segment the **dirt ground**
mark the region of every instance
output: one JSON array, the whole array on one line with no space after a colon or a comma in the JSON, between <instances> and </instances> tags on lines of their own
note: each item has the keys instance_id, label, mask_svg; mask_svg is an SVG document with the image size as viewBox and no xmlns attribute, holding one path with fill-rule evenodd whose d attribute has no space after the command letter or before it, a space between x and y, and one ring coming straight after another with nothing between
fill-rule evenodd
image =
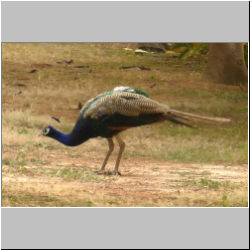
<instances>
[{"instance_id":1,"label":"dirt ground","mask_svg":"<svg viewBox=\"0 0 250 250\"><path fill-rule=\"evenodd\" d=\"M108 162L106 175L99 175L95 173L101 164L103 159L98 153L84 154L79 159L71 158L63 150L52 154L46 155L46 160L42 166L43 172L39 171L40 165L30 165L24 167L25 171L12 171L15 167L7 165L3 165L3 174L2 178L3 184L3 206L96 206L100 207L111 206L133 206L153 207L157 206L170 207L223 206L242 206L247 195L248 171L247 165L237 165L233 166L219 165L212 165L188 164L165 162L137 157L133 157L129 159L123 159L120 166L121 176L113 176L108 174L108 171L113 169L115 162L115 157ZM78 179L70 177L63 178L56 173L66 170L73 172L85 171L88 176L85 175ZM11 192L11 196L7 199L4 195ZM50 175L51 171L56 174Z\"/></svg>"}]
</instances>

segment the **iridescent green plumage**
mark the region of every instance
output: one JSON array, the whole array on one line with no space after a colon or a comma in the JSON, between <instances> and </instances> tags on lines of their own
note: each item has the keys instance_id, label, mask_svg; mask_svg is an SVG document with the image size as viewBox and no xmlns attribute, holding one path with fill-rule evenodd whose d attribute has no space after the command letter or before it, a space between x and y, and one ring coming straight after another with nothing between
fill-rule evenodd
<instances>
[{"instance_id":1,"label":"iridescent green plumage","mask_svg":"<svg viewBox=\"0 0 250 250\"><path fill-rule=\"evenodd\" d=\"M136 88L136 90L135 88L136 93L141 94L147 97L149 97L149 95L144 91Z\"/></svg>"}]
</instances>

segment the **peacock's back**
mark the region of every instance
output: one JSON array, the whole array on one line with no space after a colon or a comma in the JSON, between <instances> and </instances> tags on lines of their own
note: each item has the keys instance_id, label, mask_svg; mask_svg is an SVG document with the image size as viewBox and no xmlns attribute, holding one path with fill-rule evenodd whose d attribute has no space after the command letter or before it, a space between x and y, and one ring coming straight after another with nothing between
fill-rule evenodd
<instances>
[{"instance_id":1,"label":"peacock's back","mask_svg":"<svg viewBox=\"0 0 250 250\"><path fill-rule=\"evenodd\" d=\"M123 115L127 117L137 117L141 115L152 114L156 114L165 113L169 111L169 107L150 99L147 94L143 91L138 89L134 89L129 87L117 87L112 91L104 93L88 101L81 110L80 115L83 118L91 117L93 119L98 119L104 116L111 116L115 114Z\"/></svg>"}]
</instances>

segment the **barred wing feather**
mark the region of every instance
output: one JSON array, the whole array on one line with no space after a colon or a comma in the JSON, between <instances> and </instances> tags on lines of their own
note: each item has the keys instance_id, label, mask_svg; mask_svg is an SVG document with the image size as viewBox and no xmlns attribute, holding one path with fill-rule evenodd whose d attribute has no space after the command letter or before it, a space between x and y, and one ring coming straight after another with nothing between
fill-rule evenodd
<instances>
[{"instance_id":1,"label":"barred wing feather","mask_svg":"<svg viewBox=\"0 0 250 250\"><path fill-rule=\"evenodd\" d=\"M127 92L115 92L110 95L106 95L93 102L89 106L87 110L83 114L84 119L89 116L93 119L97 119L103 115L111 115L115 113L119 113L119 114L127 116L136 117L142 114L151 114L164 113L169 111L169 107L165 105L159 103L143 95L135 93Z\"/></svg>"}]
</instances>

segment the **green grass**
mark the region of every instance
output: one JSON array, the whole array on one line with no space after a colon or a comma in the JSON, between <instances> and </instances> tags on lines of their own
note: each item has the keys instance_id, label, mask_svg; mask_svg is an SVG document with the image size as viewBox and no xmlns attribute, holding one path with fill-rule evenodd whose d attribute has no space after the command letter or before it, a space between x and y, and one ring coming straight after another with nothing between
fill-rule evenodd
<instances>
[{"instance_id":1,"label":"green grass","mask_svg":"<svg viewBox=\"0 0 250 250\"><path fill-rule=\"evenodd\" d=\"M206 188L213 189L217 189L221 188L226 189L232 189L236 188L236 185L230 184L226 182L221 182L213 180L210 180L206 178L196 179L193 176L191 180L177 180L179 179L170 180L169 182L175 183L181 186L194 186Z\"/></svg>"},{"instance_id":2,"label":"green grass","mask_svg":"<svg viewBox=\"0 0 250 250\"><path fill-rule=\"evenodd\" d=\"M40 159L34 158L34 157L30 159L30 162L34 164L43 164L43 161Z\"/></svg>"},{"instance_id":3,"label":"green grass","mask_svg":"<svg viewBox=\"0 0 250 250\"><path fill-rule=\"evenodd\" d=\"M85 200L69 201L63 201L60 199L53 197L40 193L33 194L29 193L24 193L20 192L15 194L9 195L3 188L2 193L2 199L8 199L8 201L12 207L18 207L27 206L27 203L29 207L49 207L53 206L64 207L94 207L95 205L92 201L84 199Z\"/></svg>"},{"instance_id":4,"label":"green grass","mask_svg":"<svg viewBox=\"0 0 250 250\"><path fill-rule=\"evenodd\" d=\"M40 159L32 158L29 160L19 156L14 159L10 158L3 158L2 161L3 164L9 166L4 168L3 174L13 173L17 173L32 177L37 176L43 176L52 178L57 177L67 181L71 181L78 180L82 182L90 182L99 183L106 182L105 176L99 175L91 171L86 170L81 168L64 168L60 169L46 168L42 167L43 162ZM35 164L41 166L34 168L29 166ZM112 182L112 179L109 179L108 182Z\"/></svg>"},{"instance_id":5,"label":"green grass","mask_svg":"<svg viewBox=\"0 0 250 250\"><path fill-rule=\"evenodd\" d=\"M77 201L67 202L61 201L60 203L60 207L95 207L95 205L92 201L88 200L85 200L81 201Z\"/></svg>"},{"instance_id":6,"label":"green grass","mask_svg":"<svg viewBox=\"0 0 250 250\"><path fill-rule=\"evenodd\" d=\"M217 189L221 186L220 182L206 179L201 179L200 181L200 185L203 187L207 186L208 188L213 189Z\"/></svg>"},{"instance_id":7,"label":"green grass","mask_svg":"<svg viewBox=\"0 0 250 250\"><path fill-rule=\"evenodd\" d=\"M195 186L197 185L197 181L195 180L169 180L169 182L174 183L180 186Z\"/></svg>"},{"instance_id":8,"label":"green grass","mask_svg":"<svg viewBox=\"0 0 250 250\"><path fill-rule=\"evenodd\" d=\"M54 177L59 177L63 179L63 180L70 181L78 180L84 182L93 182L97 183L106 182L105 177L97 175L96 173L79 168L65 168L61 169L45 168L41 166L33 169L28 169L25 167L20 168L18 167L12 168L8 171L23 173L25 173L26 172L28 176L36 176L36 175L49 177L53 178ZM40 165L41 161L37 159L32 158L30 162L34 164L35 163Z\"/></svg>"},{"instance_id":9,"label":"green grass","mask_svg":"<svg viewBox=\"0 0 250 250\"><path fill-rule=\"evenodd\" d=\"M15 196L17 195L8 196L8 200L11 206L16 207L24 206L28 204L29 204L30 207L45 207L50 206L51 202L53 202L53 203L57 200L54 198L46 197L37 195L25 194L21 195ZM5 194L3 192L2 199L3 199L7 198Z\"/></svg>"},{"instance_id":10,"label":"green grass","mask_svg":"<svg viewBox=\"0 0 250 250\"><path fill-rule=\"evenodd\" d=\"M248 146L242 143L242 147L237 148L235 145L229 145L225 147L221 148L218 143L215 148L212 142L211 145L201 146L200 148L196 145L192 143L188 144L185 140L180 140L175 146L171 147L171 145L166 145L166 147L160 149L160 151L156 150L141 148L134 151L127 150L123 155L127 158L133 156L137 156L148 157L153 158L159 160L164 160L172 162L202 163L209 163L216 164L227 163L242 164L246 164L248 160ZM186 145L180 148L181 142Z\"/></svg>"},{"instance_id":11,"label":"green grass","mask_svg":"<svg viewBox=\"0 0 250 250\"><path fill-rule=\"evenodd\" d=\"M248 207L248 200L246 198L240 197L239 197L236 199L230 195L226 194L224 194L221 199L220 201L214 202L214 205L218 206L227 207Z\"/></svg>"},{"instance_id":12,"label":"green grass","mask_svg":"<svg viewBox=\"0 0 250 250\"><path fill-rule=\"evenodd\" d=\"M223 206L223 207L227 207L228 206L227 203L227 195L223 195L221 202Z\"/></svg>"},{"instance_id":13,"label":"green grass","mask_svg":"<svg viewBox=\"0 0 250 250\"><path fill-rule=\"evenodd\" d=\"M3 158L2 160L2 164L6 165L10 165L12 161L12 159L10 158Z\"/></svg>"},{"instance_id":14,"label":"green grass","mask_svg":"<svg viewBox=\"0 0 250 250\"><path fill-rule=\"evenodd\" d=\"M111 200L108 200L107 203L111 205L115 205L118 206L119 204L119 202Z\"/></svg>"},{"instance_id":15,"label":"green grass","mask_svg":"<svg viewBox=\"0 0 250 250\"><path fill-rule=\"evenodd\" d=\"M94 182L98 183L106 181L104 179L98 176L94 173L90 171L86 171L81 169L77 169L69 168L71 169L66 169L58 170L54 173L51 174L57 176L58 176L66 180L72 180L72 179L76 180L77 179L86 182Z\"/></svg>"},{"instance_id":16,"label":"green grass","mask_svg":"<svg viewBox=\"0 0 250 250\"><path fill-rule=\"evenodd\" d=\"M10 157L6 158L4 158L2 159L2 163L6 165L8 165L14 167L24 167L28 162L28 160L26 158L26 154L24 150L22 148L22 151L21 149L15 158Z\"/></svg>"},{"instance_id":17,"label":"green grass","mask_svg":"<svg viewBox=\"0 0 250 250\"><path fill-rule=\"evenodd\" d=\"M28 134L28 130L24 128L21 129L23 130L18 131L18 134Z\"/></svg>"},{"instance_id":18,"label":"green grass","mask_svg":"<svg viewBox=\"0 0 250 250\"><path fill-rule=\"evenodd\" d=\"M197 172L191 171L170 171L171 174L178 174L182 176L190 175L194 176L192 175L204 175L202 176L206 175L208 175L212 174L208 171Z\"/></svg>"},{"instance_id":19,"label":"green grass","mask_svg":"<svg viewBox=\"0 0 250 250\"><path fill-rule=\"evenodd\" d=\"M241 186L241 184L235 184L228 181L219 181L207 179L206 177L204 178L197 178L189 173L181 174L184 172L171 172L171 174L175 173L179 174L183 176L189 175L191 175L187 177L190 179L180 180L176 179L168 181L170 182L178 184L176 185L185 186L192 186L201 187L206 189L210 189L232 190L239 189ZM177 190L177 191L179 194L181 193ZM224 199L226 199L225 196Z\"/></svg>"},{"instance_id":20,"label":"green grass","mask_svg":"<svg viewBox=\"0 0 250 250\"><path fill-rule=\"evenodd\" d=\"M171 174L176 174L183 175L187 175L194 174L192 172L188 171L170 171Z\"/></svg>"}]
</instances>

